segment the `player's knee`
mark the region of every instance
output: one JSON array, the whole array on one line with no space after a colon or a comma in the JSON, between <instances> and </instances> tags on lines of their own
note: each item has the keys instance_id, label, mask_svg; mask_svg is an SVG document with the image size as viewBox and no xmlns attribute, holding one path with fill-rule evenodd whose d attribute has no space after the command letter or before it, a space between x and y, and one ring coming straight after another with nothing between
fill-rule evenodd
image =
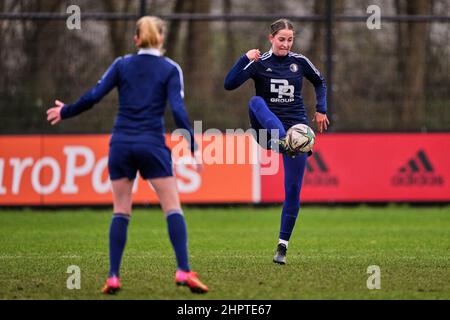
<instances>
[{"instance_id":1,"label":"player's knee","mask_svg":"<svg viewBox=\"0 0 450 320\"><path fill-rule=\"evenodd\" d=\"M265 102L262 97L258 96L254 96L250 99L249 103L249 107L251 111L256 112L257 112L258 109L265 104Z\"/></svg>"},{"instance_id":2,"label":"player's knee","mask_svg":"<svg viewBox=\"0 0 450 320\"><path fill-rule=\"evenodd\" d=\"M125 214L131 215L132 208L132 204L131 199L116 199L115 203L114 204L114 212L119 212Z\"/></svg>"}]
</instances>

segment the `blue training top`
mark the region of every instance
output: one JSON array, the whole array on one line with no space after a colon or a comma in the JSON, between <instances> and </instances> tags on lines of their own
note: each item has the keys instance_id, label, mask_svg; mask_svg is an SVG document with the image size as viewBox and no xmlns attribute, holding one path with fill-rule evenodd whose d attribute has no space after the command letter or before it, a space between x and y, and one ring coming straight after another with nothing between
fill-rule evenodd
<instances>
[{"instance_id":1,"label":"blue training top","mask_svg":"<svg viewBox=\"0 0 450 320\"><path fill-rule=\"evenodd\" d=\"M184 104L183 75L180 66L169 58L162 57L158 49L140 49L137 54L117 58L109 68L95 87L88 91L76 103L65 105L61 111L61 118L66 119L77 115L91 108L117 85L119 93L119 108L110 142L137 142L165 144L164 112L168 98L171 106L176 125L180 128L185 129L190 133L190 141L191 152L196 149L193 131Z\"/></svg>"},{"instance_id":2,"label":"blue training top","mask_svg":"<svg viewBox=\"0 0 450 320\"><path fill-rule=\"evenodd\" d=\"M316 94L316 110L321 113L326 114L327 110L327 104L326 100L327 90L325 79L310 61L303 55L291 52L285 56L277 56L270 50L262 55L258 61L251 61L245 54L237 61L228 74L225 80L224 86L226 90L234 90L251 77L254 81L257 96L261 96L267 104L269 108L280 120L287 129L292 126L299 123L309 124L301 93L303 77L307 78L314 86Z\"/></svg>"}]
</instances>

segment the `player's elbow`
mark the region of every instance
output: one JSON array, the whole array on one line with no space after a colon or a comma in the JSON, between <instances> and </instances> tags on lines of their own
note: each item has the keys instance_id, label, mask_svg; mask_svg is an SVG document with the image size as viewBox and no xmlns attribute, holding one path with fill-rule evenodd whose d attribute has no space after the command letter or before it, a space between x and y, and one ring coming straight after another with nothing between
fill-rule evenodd
<instances>
[{"instance_id":1,"label":"player's elbow","mask_svg":"<svg viewBox=\"0 0 450 320\"><path fill-rule=\"evenodd\" d=\"M327 89L327 84L325 78L322 77L320 80L319 82L318 80L317 87L322 88L325 90Z\"/></svg>"},{"instance_id":2,"label":"player's elbow","mask_svg":"<svg viewBox=\"0 0 450 320\"><path fill-rule=\"evenodd\" d=\"M182 109L174 109L173 112L172 112L175 123L178 128L186 128L189 123L189 118L187 113Z\"/></svg>"},{"instance_id":3,"label":"player's elbow","mask_svg":"<svg viewBox=\"0 0 450 320\"><path fill-rule=\"evenodd\" d=\"M321 81L323 82L319 82L315 84L314 83L314 87L316 91L317 92L321 92L326 93L327 91L327 85L325 81Z\"/></svg>"},{"instance_id":4,"label":"player's elbow","mask_svg":"<svg viewBox=\"0 0 450 320\"><path fill-rule=\"evenodd\" d=\"M96 104L100 102L105 95L106 93L102 90L99 89L101 88L95 88L89 92L85 97L89 104Z\"/></svg>"},{"instance_id":5,"label":"player's elbow","mask_svg":"<svg viewBox=\"0 0 450 320\"><path fill-rule=\"evenodd\" d=\"M232 80L228 75L225 79L224 84L224 89L227 90L233 90L237 88L236 84Z\"/></svg>"},{"instance_id":6,"label":"player's elbow","mask_svg":"<svg viewBox=\"0 0 450 320\"><path fill-rule=\"evenodd\" d=\"M237 86L230 82L227 82L227 80L224 84L225 91L226 90L230 91L236 89L237 87Z\"/></svg>"},{"instance_id":7,"label":"player's elbow","mask_svg":"<svg viewBox=\"0 0 450 320\"><path fill-rule=\"evenodd\" d=\"M234 89L233 88L229 82L227 81L225 81L224 84L224 89L229 91L230 90Z\"/></svg>"}]
</instances>

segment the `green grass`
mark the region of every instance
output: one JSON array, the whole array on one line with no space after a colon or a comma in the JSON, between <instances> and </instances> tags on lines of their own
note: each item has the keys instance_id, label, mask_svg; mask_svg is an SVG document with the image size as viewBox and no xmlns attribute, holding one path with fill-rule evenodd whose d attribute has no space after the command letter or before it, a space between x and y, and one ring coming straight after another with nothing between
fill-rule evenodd
<instances>
[{"instance_id":1,"label":"green grass","mask_svg":"<svg viewBox=\"0 0 450 320\"><path fill-rule=\"evenodd\" d=\"M117 296L109 297L99 293L108 269L108 231L111 214L109 210L41 211L0 210L0 299L450 299L450 207L419 208L406 206L362 207L355 208L341 207L306 207L302 209L289 245L287 266L274 265L272 259L278 236L280 208L184 208L189 230L190 265L211 289L207 295L193 295L185 288L174 286L175 261L162 213L158 209L135 210L130 226L127 246L124 256L121 273L123 289ZM66 289L67 267L75 264L81 268L81 290ZM368 277L367 268L370 264L381 267L381 290L369 290L366 285Z\"/></svg>"}]
</instances>

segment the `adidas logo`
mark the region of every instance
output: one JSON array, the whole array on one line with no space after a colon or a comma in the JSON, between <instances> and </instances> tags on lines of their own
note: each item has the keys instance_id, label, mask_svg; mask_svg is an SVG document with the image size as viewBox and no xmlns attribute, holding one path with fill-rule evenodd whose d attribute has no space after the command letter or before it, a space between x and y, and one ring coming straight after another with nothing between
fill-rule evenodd
<instances>
[{"instance_id":1,"label":"adidas logo","mask_svg":"<svg viewBox=\"0 0 450 320\"><path fill-rule=\"evenodd\" d=\"M322 158L320 152L314 152L312 156L312 162L309 158L306 165L306 168L307 172L312 172L317 171L324 172L328 172L328 168Z\"/></svg>"},{"instance_id":2,"label":"adidas logo","mask_svg":"<svg viewBox=\"0 0 450 320\"><path fill-rule=\"evenodd\" d=\"M320 152L315 151L312 156L308 158L306 165L306 171L303 182L305 185L320 186L338 186L339 182L338 177L330 174L328 167L323 158Z\"/></svg>"},{"instance_id":3,"label":"adidas logo","mask_svg":"<svg viewBox=\"0 0 450 320\"><path fill-rule=\"evenodd\" d=\"M267 72L272 72L272 69L271 68L267 68L266 71Z\"/></svg>"},{"instance_id":4,"label":"adidas logo","mask_svg":"<svg viewBox=\"0 0 450 320\"><path fill-rule=\"evenodd\" d=\"M421 151L418 151L416 159L413 159L415 158L409 160L407 165L400 168L399 171L403 173L408 173L406 172L413 173L422 171L429 172L433 172L433 168L428 158L424 152L425 151L419 150ZM421 169L419 169L419 165L421 165Z\"/></svg>"},{"instance_id":5,"label":"adidas logo","mask_svg":"<svg viewBox=\"0 0 450 320\"><path fill-rule=\"evenodd\" d=\"M419 150L414 157L408 160L404 166L400 167L397 174L393 176L391 181L394 186L409 186L414 185L425 186L440 186L444 184L444 180L442 176L435 174L433 166L428 156L423 150Z\"/></svg>"}]
</instances>

